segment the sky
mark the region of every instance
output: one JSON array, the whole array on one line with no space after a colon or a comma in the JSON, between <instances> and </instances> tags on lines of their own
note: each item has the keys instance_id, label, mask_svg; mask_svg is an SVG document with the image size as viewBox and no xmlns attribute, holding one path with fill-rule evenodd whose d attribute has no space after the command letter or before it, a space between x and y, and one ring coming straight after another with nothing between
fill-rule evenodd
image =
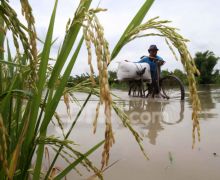
<instances>
[{"instance_id":1,"label":"sky","mask_svg":"<svg viewBox=\"0 0 220 180\"><path fill-rule=\"evenodd\" d=\"M170 20L172 21L171 25L180 29L179 33L191 41L187 45L193 57L197 51L202 51L203 52L207 50L213 51L216 55L220 57L220 23L219 19L220 15L220 0L186 0L182 1L178 0L155 0L155 1L145 18L143 22L145 22L149 19L158 16L164 20ZM108 41L112 51L114 47L127 26L138 10L145 1L146 0L93 0L92 7L97 7L100 1L100 7L109 9L108 11L98 14L99 19L105 30L105 36ZM142 55L148 55L147 49L152 44L156 44L159 49L158 55L162 57L166 62L163 69L173 70L177 68L179 69L183 69L182 65L180 61L176 61L166 44L163 38L159 37L148 37L135 40L126 45L115 59L111 63L108 70L117 70L118 62L126 59L132 61L138 61ZM74 17L74 12L80 0L60 0L59 2L55 25L54 38L58 38L53 48L51 56L55 56L64 37L66 24L69 18ZM52 10L54 4L54 0L46 0L40 1L34 0L30 0L30 3L33 9L33 13L36 19L36 24L38 36L43 40L45 38ZM85 44L79 55L79 57L71 73L73 75L89 72L89 67L87 64L87 54ZM20 6L19 1L11 1L11 5L20 13ZM220 69L220 63L218 63L215 69ZM96 65L96 60L94 56L93 61L94 65Z\"/></svg>"}]
</instances>

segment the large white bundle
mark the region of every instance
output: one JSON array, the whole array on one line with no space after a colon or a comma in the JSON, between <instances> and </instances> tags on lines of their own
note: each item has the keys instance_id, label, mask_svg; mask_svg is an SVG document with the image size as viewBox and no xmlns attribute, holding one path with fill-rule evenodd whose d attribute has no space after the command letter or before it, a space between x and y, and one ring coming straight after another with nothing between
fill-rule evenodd
<instances>
[{"instance_id":1,"label":"large white bundle","mask_svg":"<svg viewBox=\"0 0 220 180\"><path fill-rule=\"evenodd\" d=\"M136 73L141 71L145 68L146 68L145 72L142 77L143 77L144 80L151 80L150 67L148 63L137 63L131 62L123 61L119 63L118 67L117 76L118 80L122 81L125 80L129 79L133 79L137 80L140 79L140 76Z\"/></svg>"}]
</instances>

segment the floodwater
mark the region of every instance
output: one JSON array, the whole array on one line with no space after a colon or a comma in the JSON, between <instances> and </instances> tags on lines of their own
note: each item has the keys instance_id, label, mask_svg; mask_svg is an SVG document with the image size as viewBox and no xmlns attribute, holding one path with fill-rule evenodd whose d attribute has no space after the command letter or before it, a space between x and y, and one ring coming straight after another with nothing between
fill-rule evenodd
<instances>
[{"instance_id":1,"label":"floodwater","mask_svg":"<svg viewBox=\"0 0 220 180\"><path fill-rule=\"evenodd\" d=\"M152 180L220 180L220 87L212 86L204 86L199 88L199 95L201 100L202 110L200 117L201 137L201 142L196 142L195 148L192 150L192 131L191 108L190 102L187 93L185 101L173 100L149 99L129 97L125 91L114 90L113 92L122 99L117 101L117 103L129 117L131 123L134 128L140 135L143 139L143 146L150 160L146 160L134 138L127 128L123 126L120 120L114 112L113 115L113 128L116 141L111 150L109 165L117 161L114 165L107 169L104 173L104 179L109 180L143 180L147 179ZM76 143L75 148L85 152L104 138L104 115L101 108L96 135L93 134L93 127L92 123L95 115L95 111L97 102L97 98L91 96L90 100L71 134L71 139ZM65 123L65 129L68 129L72 121L68 117L64 103L61 102L57 111L60 116ZM82 173L82 177L74 170L68 175L67 179L86 179L94 173L88 172L83 168L79 166L78 170ZM102 147L89 157L98 168L100 166ZM80 107L73 103L70 108L72 119L73 119ZM50 126L51 134L58 136L61 132L58 127ZM82 104L86 98L86 94L76 93L75 96L80 100L79 103ZM67 163L60 158L56 166L61 169L67 166Z\"/></svg>"}]
</instances>

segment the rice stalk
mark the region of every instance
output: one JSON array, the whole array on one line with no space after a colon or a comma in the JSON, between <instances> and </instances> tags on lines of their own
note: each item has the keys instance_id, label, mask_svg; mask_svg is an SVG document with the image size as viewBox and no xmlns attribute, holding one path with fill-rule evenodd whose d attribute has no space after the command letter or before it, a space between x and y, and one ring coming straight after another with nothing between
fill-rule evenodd
<instances>
[{"instance_id":1,"label":"rice stalk","mask_svg":"<svg viewBox=\"0 0 220 180\"><path fill-rule=\"evenodd\" d=\"M124 111L117 106L115 102L112 105L113 108L116 113L122 122L124 126L124 127L128 128L133 135L135 139L139 146L139 147L143 154L146 158L147 159L149 160L149 157L147 155L141 142L144 140L140 137L140 136L133 128L129 122L129 118L128 117L124 112Z\"/></svg>"},{"instance_id":2,"label":"rice stalk","mask_svg":"<svg viewBox=\"0 0 220 180\"><path fill-rule=\"evenodd\" d=\"M71 140L67 140L67 139L62 140L58 137L56 137L53 135L46 137L42 138L44 137L39 137L37 141L37 144L57 144L61 146L66 146L68 144L72 144L72 145L76 144Z\"/></svg>"},{"instance_id":3,"label":"rice stalk","mask_svg":"<svg viewBox=\"0 0 220 180\"><path fill-rule=\"evenodd\" d=\"M60 154L60 156L63 160L69 164L71 164L71 160L70 162L69 158L67 158L65 153L67 152L63 153L63 151L62 151L58 153ZM82 173L75 167L74 169L77 173L78 174L81 176L82 176ZM51 147L57 154L58 150L56 148L52 147Z\"/></svg>"},{"instance_id":4,"label":"rice stalk","mask_svg":"<svg viewBox=\"0 0 220 180\"><path fill-rule=\"evenodd\" d=\"M26 135L29 124L30 108L29 109L30 105L29 107L30 104L27 104L28 107L25 112L23 118L23 125L21 129L21 132L19 136L18 141L14 150L12 154L12 155L9 168L9 173L8 177L9 179L13 179L14 175L16 171L17 165L19 160L21 148L22 148L23 141L25 140Z\"/></svg>"},{"instance_id":5,"label":"rice stalk","mask_svg":"<svg viewBox=\"0 0 220 180\"><path fill-rule=\"evenodd\" d=\"M104 141L104 140L100 142L94 146L81 156L75 161L73 162L68 166L59 174L54 178L54 180L58 180L64 178L66 174L67 174L80 163L87 157L91 154L98 148L102 145L103 145Z\"/></svg>"},{"instance_id":6,"label":"rice stalk","mask_svg":"<svg viewBox=\"0 0 220 180\"><path fill-rule=\"evenodd\" d=\"M1 113L0 116L0 161L4 170L7 176L9 174L9 170L7 156L8 147L7 146L7 131L5 127L3 121Z\"/></svg>"},{"instance_id":7,"label":"rice stalk","mask_svg":"<svg viewBox=\"0 0 220 180\"><path fill-rule=\"evenodd\" d=\"M68 31L64 39L64 41L61 48L60 53L55 64L49 80L48 82L48 86L49 90L51 90L55 88L58 80L59 80L59 88L56 88L54 95L52 95L50 100L46 107L45 114L40 127L39 129L40 133L40 136L46 136L46 134L47 128L56 109L58 105L60 99L62 95L73 67L77 58L82 45L83 39L84 41L83 36L80 40L75 51L72 56L67 66L64 70L64 72L62 77L60 80L59 77L60 75L64 65L72 49L80 30L81 26L81 22L84 18L85 10L86 12L91 3L91 0L83 0L85 1L80 1L79 5L76 11L74 18ZM37 155L37 159L35 168L34 179L39 179L39 173L41 168L43 151L44 151L44 144L40 144L38 147ZM47 172L47 176L48 178L48 174Z\"/></svg>"},{"instance_id":8,"label":"rice stalk","mask_svg":"<svg viewBox=\"0 0 220 180\"><path fill-rule=\"evenodd\" d=\"M62 149L63 154L65 154L65 156L69 156L69 157L74 159L76 160L82 156L84 155L80 152L76 150L71 146L67 144L66 147L65 145L66 150L64 149ZM101 179L103 179L102 174L101 176L100 171L97 167L96 168L93 164L88 158L85 158L82 162L81 160L81 165L86 168L86 170L90 172L91 170L97 174L97 176ZM70 154L68 151L67 153L67 149L69 151L73 154ZM58 148L60 147L58 146L57 146Z\"/></svg>"},{"instance_id":9,"label":"rice stalk","mask_svg":"<svg viewBox=\"0 0 220 180\"><path fill-rule=\"evenodd\" d=\"M64 138L65 136L65 134L63 124L61 119L57 112L56 113L55 111L54 116L57 121L58 125L62 132Z\"/></svg>"},{"instance_id":10,"label":"rice stalk","mask_svg":"<svg viewBox=\"0 0 220 180\"><path fill-rule=\"evenodd\" d=\"M80 116L87 103L91 96L91 93L90 93L87 98L83 105L76 116L75 119L72 124L64 138L64 140L67 140L74 127ZM55 163L59 155L59 153L57 153L54 158L51 164L49 169L48 170L46 175L45 178L46 179L48 178ZM62 144L59 149L58 152L62 152L61 151L65 144Z\"/></svg>"},{"instance_id":11,"label":"rice stalk","mask_svg":"<svg viewBox=\"0 0 220 180\"><path fill-rule=\"evenodd\" d=\"M112 163L108 166L106 167L102 170L101 171L102 174L108 169L115 165L115 164L119 162L119 160L116 161ZM98 179L99 175L98 177L98 174L95 174L91 176L86 179L87 180L94 180Z\"/></svg>"},{"instance_id":12,"label":"rice stalk","mask_svg":"<svg viewBox=\"0 0 220 180\"><path fill-rule=\"evenodd\" d=\"M5 53L4 47L4 43L6 35L6 27L3 19L0 15L0 60L3 60L4 58L4 51ZM1 76L3 76L2 72L4 72L3 69L2 64L0 64L0 83L1 81L0 86L0 94L2 93L3 89L3 85L2 83L4 78Z\"/></svg>"}]
</instances>

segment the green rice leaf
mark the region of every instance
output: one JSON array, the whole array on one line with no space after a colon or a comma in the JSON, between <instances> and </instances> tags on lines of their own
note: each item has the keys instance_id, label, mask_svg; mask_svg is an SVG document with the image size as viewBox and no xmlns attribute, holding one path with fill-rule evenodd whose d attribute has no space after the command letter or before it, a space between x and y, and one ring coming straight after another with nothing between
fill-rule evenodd
<instances>
[{"instance_id":1,"label":"green rice leaf","mask_svg":"<svg viewBox=\"0 0 220 180\"><path fill-rule=\"evenodd\" d=\"M55 19L57 6L58 0L56 0L50 21L50 22L43 49L41 56L40 66L39 69L38 74L39 80L37 85L38 91L35 95L33 101L32 109L33 109L31 117L32 121L29 128L31 130L33 130L35 126L38 112L38 109L33 107L38 107L40 103L43 89L44 89L46 80L47 67L49 59L49 56L51 48L53 34ZM32 136L28 136L30 137L29 140L32 139Z\"/></svg>"},{"instance_id":2,"label":"green rice leaf","mask_svg":"<svg viewBox=\"0 0 220 180\"><path fill-rule=\"evenodd\" d=\"M58 104L65 88L69 77L73 67L77 58L83 42L84 38L82 37L68 65L61 80L60 81L59 87L56 91L53 98L48 104L45 111L45 117L43 121L41 126L40 131L41 132L45 131L51 119L52 118Z\"/></svg>"},{"instance_id":3,"label":"green rice leaf","mask_svg":"<svg viewBox=\"0 0 220 180\"><path fill-rule=\"evenodd\" d=\"M35 94L32 106L33 107L32 110L31 116L30 118L32 122L30 123L29 130L29 134L27 142L29 144L34 136L35 128L34 128L36 123L38 112L38 108L34 108L37 107L39 107L41 100L42 93L46 79L47 67L49 59L49 56L51 48L52 39L54 27L54 25L58 0L56 0L50 21L50 22L46 38L44 45L43 51L41 56L41 60L38 74L39 78L38 87L38 92ZM36 180L40 178L41 167L42 163L42 157L38 156L44 152L39 150L37 158L37 160L34 172L33 179L37 179Z\"/></svg>"},{"instance_id":4,"label":"green rice leaf","mask_svg":"<svg viewBox=\"0 0 220 180\"><path fill-rule=\"evenodd\" d=\"M63 178L74 168L82 161L96 150L106 141L104 140L102 141L96 145L92 148L79 158L71 164L65 168L62 172L55 177L54 180L59 180Z\"/></svg>"},{"instance_id":5,"label":"green rice leaf","mask_svg":"<svg viewBox=\"0 0 220 180\"><path fill-rule=\"evenodd\" d=\"M88 96L84 103L83 104L83 105L79 111L69 130L64 139L67 140L74 127L80 116L85 107L89 100L92 94L92 91ZM62 150L64 146L62 144L58 150L49 168L45 177L45 180L47 179L51 172L52 168L53 168L56 161L60 154L60 153Z\"/></svg>"},{"instance_id":6,"label":"green rice leaf","mask_svg":"<svg viewBox=\"0 0 220 180\"><path fill-rule=\"evenodd\" d=\"M27 67L25 66L24 65L12 62L3 60L0 60L0 64L6 64L13 67L13 66L16 67Z\"/></svg>"},{"instance_id":7,"label":"green rice leaf","mask_svg":"<svg viewBox=\"0 0 220 180\"><path fill-rule=\"evenodd\" d=\"M58 89L57 89L55 94L53 98L48 104L46 107L44 119L43 119L40 130L40 137L45 137L46 135L46 133L47 127L54 114L61 97L63 94L63 92L72 69L78 56L80 50L83 42L83 37L82 37L75 52L68 65L66 71L65 71ZM35 168L33 180L37 180L39 179L42 163L44 148L44 144L40 144L38 148L36 165Z\"/></svg>"},{"instance_id":8,"label":"green rice leaf","mask_svg":"<svg viewBox=\"0 0 220 180\"><path fill-rule=\"evenodd\" d=\"M150 8L154 1L155 0L146 0L145 2L137 13L136 16L135 16L127 27L120 39L113 50L111 57L111 60L113 60L118 54L124 45L127 39L126 37L127 33L128 33L132 30L139 25L140 25Z\"/></svg>"},{"instance_id":9,"label":"green rice leaf","mask_svg":"<svg viewBox=\"0 0 220 180\"><path fill-rule=\"evenodd\" d=\"M71 26L68 31L66 35L58 57L52 72L51 77L48 83L48 87L51 89L55 84L65 63L70 53L75 42L79 32L82 25L80 21L82 21L85 11L89 8L92 1L93 0L83 0L85 1L80 1L80 3L78 9L82 9L78 11L75 16Z\"/></svg>"},{"instance_id":10,"label":"green rice leaf","mask_svg":"<svg viewBox=\"0 0 220 180\"><path fill-rule=\"evenodd\" d=\"M12 60L13 62L12 57L9 45L8 38L7 40L7 50L8 58L8 62L12 62ZM14 70L14 67L13 66L9 66L10 77L13 77L14 72L13 74Z\"/></svg>"}]
</instances>

